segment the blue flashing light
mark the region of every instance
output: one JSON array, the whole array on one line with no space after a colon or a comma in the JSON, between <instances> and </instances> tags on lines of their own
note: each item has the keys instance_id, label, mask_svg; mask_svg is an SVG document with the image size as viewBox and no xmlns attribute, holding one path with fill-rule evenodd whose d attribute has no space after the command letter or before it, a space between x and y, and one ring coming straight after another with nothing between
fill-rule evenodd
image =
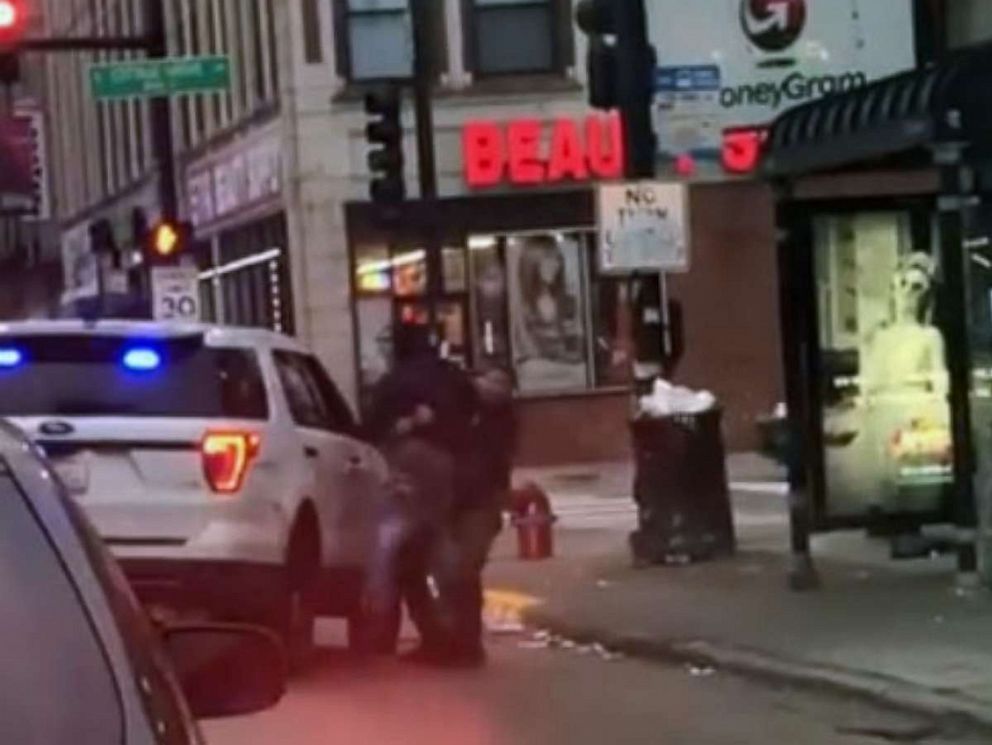
<instances>
[{"instance_id":1,"label":"blue flashing light","mask_svg":"<svg viewBox=\"0 0 992 745\"><path fill-rule=\"evenodd\" d=\"M13 347L0 347L0 368L10 369L20 366L24 361L24 356L21 350Z\"/></svg>"},{"instance_id":2,"label":"blue flashing light","mask_svg":"<svg viewBox=\"0 0 992 745\"><path fill-rule=\"evenodd\" d=\"M145 347L135 347L126 351L122 359L124 367L132 371L139 372L149 372L158 369L161 365L162 360L160 353L151 348Z\"/></svg>"}]
</instances>

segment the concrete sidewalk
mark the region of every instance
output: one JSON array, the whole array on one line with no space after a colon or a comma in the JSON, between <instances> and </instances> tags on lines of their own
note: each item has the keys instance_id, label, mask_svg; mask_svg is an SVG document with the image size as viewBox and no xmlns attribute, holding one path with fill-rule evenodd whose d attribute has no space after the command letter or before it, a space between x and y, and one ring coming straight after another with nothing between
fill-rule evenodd
<instances>
[{"instance_id":1,"label":"concrete sidewalk","mask_svg":"<svg viewBox=\"0 0 992 745\"><path fill-rule=\"evenodd\" d=\"M534 481L556 497L595 495L601 498L617 498L630 499L634 475L634 465L630 460L609 462L558 466L542 468L523 468L515 470L514 481L519 484ZM729 455L727 459L727 472L732 489L739 492L760 491L771 493L783 493L785 488L785 474L783 468L756 453L739 453Z\"/></svg>"},{"instance_id":2,"label":"concrete sidewalk","mask_svg":"<svg viewBox=\"0 0 992 745\"><path fill-rule=\"evenodd\" d=\"M953 558L943 557L907 562L888 561L886 544L870 541L862 534L839 534L817 538L814 549L824 586L819 591L799 594L787 590L787 532L784 522L744 524L739 530L740 551L735 558L681 567L632 568L623 530L558 530L556 558L540 563L521 563L514 555L513 535L503 535L486 580L504 602L518 603L529 623L578 640L597 641L621 651L757 675L798 684L831 687L929 713L962 715L992 727L992 599L986 592L956 589ZM735 494L736 514L753 509L752 495ZM610 498L610 476L595 479L603 499ZM784 510L783 500L770 494L771 506L756 509ZM569 497L560 490L552 496L559 502Z\"/></svg>"}]
</instances>

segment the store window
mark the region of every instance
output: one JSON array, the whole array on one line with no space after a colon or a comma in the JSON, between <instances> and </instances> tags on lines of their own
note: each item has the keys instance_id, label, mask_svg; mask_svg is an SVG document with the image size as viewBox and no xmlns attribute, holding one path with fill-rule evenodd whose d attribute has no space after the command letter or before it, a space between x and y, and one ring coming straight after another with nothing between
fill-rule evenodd
<instances>
[{"instance_id":1,"label":"store window","mask_svg":"<svg viewBox=\"0 0 992 745\"><path fill-rule=\"evenodd\" d=\"M422 246L407 244L388 246L384 244L366 244L355 249L355 310L359 329L360 377L364 390L373 385L392 366L393 350L393 327L397 324L429 325L430 321L428 298L426 251ZM442 279L436 317L439 333L446 355L461 364L470 365L468 269L465 246L445 246L442 252Z\"/></svg>"},{"instance_id":2,"label":"store window","mask_svg":"<svg viewBox=\"0 0 992 745\"><path fill-rule=\"evenodd\" d=\"M467 0L466 5L468 25L469 55L472 71L479 76L524 73L552 72L562 67L562 42L558 21L558 0Z\"/></svg>"},{"instance_id":3,"label":"store window","mask_svg":"<svg viewBox=\"0 0 992 745\"><path fill-rule=\"evenodd\" d=\"M540 233L531 235L503 237L506 268L512 362L519 389L524 393L560 392L585 388L589 384L588 346L588 309L585 288L584 238L581 234Z\"/></svg>"},{"instance_id":4,"label":"store window","mask_svg":"<svg viewBox=\"0 0 992 745\"><path fill-rule=\"evenodd\" d=\"M448 357L476 369L498 367L512 372L520 395L554 395L628 386L631 380L631 318L627 280L598 275L595 258L595 235L587 230L558 230L509 234L476 234L465 237L464 245L444 247L441 296L437 312L438 330ZM369 244L355 248L356 317L359 334L362 389L370 388L392 365L392 328L399 323L428 323L426 254L421 247L393 247Z\"/></svg>"},{"instance_id":5,"label":"store window","mask_svg":"<svg viewBox=\"0 0 992 745\"><path fill-rule=\"evenodd\" d=\"M260 327L289 334L294 333L294 320L285 218L282 214L222 233L215 242L209 258L201 267L201 294L204 320L230 325Z\"/></svg>"},{"instance_id":6,"label":"store window","mask_svg":"<svg viewBox=\"0 0 992 745\"><path fill-rule=\"evenodd\" d=\"M929 210L915 210L827 215L814 220L816 272L822 365L823 415L827 509L830 518L939 513L952 477L952 451L947 397L948 383L944 340L938 324L937 284L939 279L934 225Z\"/></svg>"}]
</instances>

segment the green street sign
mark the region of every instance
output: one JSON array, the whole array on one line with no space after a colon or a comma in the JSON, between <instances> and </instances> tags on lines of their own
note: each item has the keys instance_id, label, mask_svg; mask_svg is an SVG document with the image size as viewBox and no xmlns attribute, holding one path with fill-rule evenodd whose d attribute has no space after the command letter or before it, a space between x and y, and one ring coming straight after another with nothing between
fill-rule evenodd
<instances>
[{"instance_id":1,"label":"green street sign","mask_svg":"<svg viewBox=\"0 0 992 745\"><path fill-rule=\"evenodd\" d=\"M226 56L203 56L197 57L174 58L93 64L89 69L90 89L94 98L101 100L131 98L144 98L186 94L220 92L228 90L231 82L231 67L230 58Z\"/></svg>"}]
</instances>

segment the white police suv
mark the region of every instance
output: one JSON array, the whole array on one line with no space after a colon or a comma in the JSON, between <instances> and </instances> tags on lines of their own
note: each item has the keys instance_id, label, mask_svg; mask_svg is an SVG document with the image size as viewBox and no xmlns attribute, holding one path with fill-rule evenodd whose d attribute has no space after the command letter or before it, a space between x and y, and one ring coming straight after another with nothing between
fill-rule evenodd
<instances>
[{"instance_id":1,"label":"white police suv","mask_svg":"<svg viewBox=\"0 0 992 745\"><path fill-rule=\"evenodd\" d=\"M116 321L40 321L0 324L0 417L8 417L43 448L63 481L121 563L139 597L153 607L203 612L222 620L264 623L285 637L293 660L302 661L311 649L315 615L347 617L353 642L362 637L361 597L362 569L373 544L374 527L388 479L387 467L377 451L359 438L355 419L320 362L295 340L266 330Z\"/></svg>"}]
</instances>

